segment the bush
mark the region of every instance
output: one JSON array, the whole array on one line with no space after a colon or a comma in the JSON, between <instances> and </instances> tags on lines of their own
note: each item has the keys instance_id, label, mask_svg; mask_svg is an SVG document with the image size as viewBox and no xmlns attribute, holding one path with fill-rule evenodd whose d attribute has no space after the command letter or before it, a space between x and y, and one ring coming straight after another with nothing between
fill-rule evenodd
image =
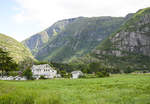
<instances>
[{"instance_id":1,"label":"bush","mask_svg":"<svg viewBox=\"0 0 150 104\"><path fill-rule=\"evenodd\" d=\"M80 75L79 78L86 78L86 75Z\"/></svg>"},{"instance_id":2,"label":"bush","mask_svg":"<svg viewBox=\"0 0 150 104\"><path fill-rule=\"evenodd\" d=\"M92 78L96 78L95 74L85 74L81 76L78 77L81 78L87 78L85 79Z\"/></svg>"},{"instance_id":3,"label":"bush","mask_svg":"<svg viewBox=\"0 0 150 104\"><path fill-rule=\"evenodd\" d=\"M11 71L7 74L10 76L15 76L19 75L19 73L14 71Z\"/></svg>"},{"instance_id":4,"label":"bush","mask_svg":"<svg viewBox=\"0 0 150 104\"><path fill-rule=\"evenodd\" d=\"M110 69L112 74L121 73L121 70L118 68L112 68Z\"/></svg>"},{"instance_id":5,"label":"bush","mask_svg":"<svg viewBox=\"0 0 150 104\"><path fill-rule=\"evenodd\" d=\"M39 79L48 79L46 78L45 78L42 74Z\"/></svg>"},{"instance_id":6,"label":"bush","mask_svg":"<svg viewBox=\"0 0 150 104\"><path fill-rule=\"evenodd\" d=\"M98 77L105 77L103 73L101 72L97 72L96 75Z\"/></svg>"},{"instance_id":7,"label":"bush","mask_svg":"<svg viewBox=\"0 0 150 104\"><path fill-rule=\"evenodd\" d=\"M99 77L108 77L109 76L109 72L106 71L106 70L102 70L104 71L98 72L97 71L96 76Z\"/></svg>"},{"instance_id":8,"label":"bush","mask_svg":"<svg viewBox=\"0 0 150 104\"><path fill-rule=\"evenodd\" d=\"M64 78L71 78L73 76L69 73L65 73L67 74L63 75Z\"/></svg>"},{"instance_id":9,"label":"bush","mask_svg":"<svg viewBox=\"0 0 150 104\"><path fill-rule=\"evenodd\" d=\"M88 73L88 69L83 69L82 72L84 73Z\"/></svg>"},{"instance_id":10,"label":"bush","mask_svg":"<svg viewBox=\"0 0 150 104\"><path fill-rule=\"evenodd\" d=\"M23 76L27 76L25 77L29 80L33 80L32 74L33 76L31 69L29 68L25 70L24 69Z\"/></svg>"},{"instance_id":11,"label":"bush","mask_svg":"<svg viewBox=\"0 0 150 104\"><path fill-rule=\"evenodd\" d=\"M143 70L143 73L148 73L150 71L147 70Z\"/></svg>"},{"instance_id":12,"label":"bush","mask_svg":"<svg viewBox=\"0 0 150 104\"><path fill-rule=\"evenodd\" d=\"M71 78L71 74L66 72L65 70L61 70L60 73L63 78Z\"/></svg>"},{"instance_id":13,"label":"bush","mask_svg":"<svg viewBox=\"0 0 150 104\"><path fill-rule=\"evenodd\" d=\"M134 69L129 66L124 70L124 73L128 73L126 74L134 72Z\"/></svg>"},{"instance_id":14,"label":"bush","mask_svg":"<svg viewBox=\"0 0 150 104\"><path fill-rule=\"evenodd\" d=\"M62 77L65 77L66 75L66 71L65 70L61 70L60 73Z\"/></svg>"}]
</instances>

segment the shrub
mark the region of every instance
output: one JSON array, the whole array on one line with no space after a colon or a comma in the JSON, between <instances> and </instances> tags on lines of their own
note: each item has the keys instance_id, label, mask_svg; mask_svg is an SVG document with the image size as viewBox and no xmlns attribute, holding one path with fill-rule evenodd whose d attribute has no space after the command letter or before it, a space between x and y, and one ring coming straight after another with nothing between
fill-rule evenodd
<instances>
[{"instance_id":1,"label":"shrub","mask_svg":"<svg viewBox=\"0 0 150 104\"><path fill-rule=\"evenodd\" d=\"M97 72L96 75L98 77L105 77L103 73L101 72Z\"/></svg>"},{"instance_id":2,"label":"shrub","mask_svg":"<svg viewBox=\"0 0 150 104\"><path fill-rule=\"evenodd\" d=\"M73 76L69 73L67 73L62 77L67 78L71 78Z\"/></svg>"},{"instance_id":3,"label":"shrub","mask_svg":"<svg viewBox=\"0 0 150 104\"><path fill-rule=\"evenodd\" d=\"M71 74L66 72L67 71L64 70L60 71L61 76L64 78L71 78Z\"/></svg>"},{"instance_id":4,"label":"shrub","mask_svg":"<svg viewBox=\"0 0 150 104\"><path fill-rule=\"evenodd\" d=\"M147 70L143 70L143 73L148 73L150 71Z\"/></svg>"},{"instance_id":5,"label":"shrub","mask_svg":"<svg viewBox=\"0 0 150 104\"><path fill-rule=\"evenodd\" d=\"M109 71L108 73L106 69L100 72L97 72L96 75L98 77L108 77L109 75Z\"/></svg>"},{"instance_id":6,"label":"shrub","mask_svg":"<svg viewBox=\"0 0 150 104\"><path fill-rule=\"evenodd\" d=\"M29 80L33 80L32 74L33 76L31 69L29 68L25 70L24 69L23 76L27 76L25 77Z\"/></svg>"},{"instance_id":7,"label":"shrub","mask_svg":"<svg viewBox=\"0 0 150 104\"><path fill-rule=\"evenodd\" d=\"M65 77L66 75L66 71L65 70L61 70L60 73L62 77Z\"/></svg>"},{"instance_id":8,"label":"shrub","mask_svg":"<svg viewBox=\"0 0 150 104\"><path fill-rule=\"evenodd\" d=\"M95 74L85 74L81 76L78 77L81 78L96 78Z\"/></svg>"},{"instance_id":9,"label":"shrub","mask_svg":"<svg viewBox=\"0 0 150 104\"><path fill-rule=\"evenodd\" d=\"M124 73L131 73L135 71L132 69L133 68L127 67L125 71L124 69Z\"/></svg>"},{"instance_id":10,"label":"shrub","mask_svg":"<svg viewBox=\"0 0 150 104\"><path fill-rule=\"evenodd\" d=\"M88 69L83 69L82 72L84 73L88 73Z\"/></svg>"},{"instance_id":11,"label":"shrub","mask_svg":"<svg viewBox=\"0 0 150 104\"><path fill-rule=\"evenodd\" d=\"M10 76L15 76L19 75L19 73L14 71L11 71L7 74Z\"/></svg>"},{"instance_id":12,"label":"shrub","mask_svg":"<svg viewBox=\"0 0 150 104\"><path fill-rule=\"evenodd\" d=\"M42 74L39 79L48 79L46 78L45 78Z\"/></svg>"},{"instance_id":13,"label":"shrub","mask_svg":"<svg viewBox=\"0 0 150 104\"><path fill-rule=\"evenodd\" d=\"M80 75L79 78L86 78L86 75Z\"/></svg>"}]
</instances>

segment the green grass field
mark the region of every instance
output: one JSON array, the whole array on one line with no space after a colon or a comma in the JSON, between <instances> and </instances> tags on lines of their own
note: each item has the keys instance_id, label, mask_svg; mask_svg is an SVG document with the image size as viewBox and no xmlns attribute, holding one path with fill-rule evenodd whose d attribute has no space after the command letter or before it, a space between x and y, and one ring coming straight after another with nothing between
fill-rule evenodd
<instances>
[{"instance_id":1,"label":"green grass field","mask_svg":"<svg viewBox=\"0 0 150 104\"><path fill-rule=\"evenodd\" d=\"M139 74L141 75L114 75L110 77L106 78L81 79L72 80L70 79L60 79L49 80L27 81L0 81L0 104L150 104L150 75L145 75Z\"/></svg>"}]
</instances>

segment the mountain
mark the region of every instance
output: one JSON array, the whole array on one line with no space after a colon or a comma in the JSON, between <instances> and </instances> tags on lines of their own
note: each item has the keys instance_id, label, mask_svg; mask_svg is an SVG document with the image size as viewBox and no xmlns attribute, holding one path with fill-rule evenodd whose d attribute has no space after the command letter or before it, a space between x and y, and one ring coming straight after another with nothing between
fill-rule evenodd
<instances>
[{"instance_id":1,"label":"mountain","mask_svg":"<svg viewBox=\"0 0 150 104\"><path fill-rule=\"evenodd\" d=\"M27 59L30 59L35 60L30 51L26 48L25 47L24 45L20 43L16 40L10 37L3 34L0 34L0 48L2 48L4 50L9 52L10 57L12 57L15 62L18 63Z\"/></svg>"},{"instance_id":2,"label":"mountain","mask_svg":"<svg viewBox=\"0 0 150 104\"><path fill-rule=\"evenodd\" d=\"M36 55L36 54L40 48L44 46L44 44L45 44L49 41L51 41L57 37L57 36L60 32L64 30L66 25L73 22L75 20L79 18L73 18L71 19L59 21L55 23L50 27L41 32L34 35L27 39L22 42L23 44L31 50L32 54Z\"/></svg>"},{"instance_id":3,"label":"mountain","mask_svg":"<svg viewBox=\"0 0 150 104\"><path fill-rule=\"evenodd\" d=\"M144 8L146 9L142 9L137 12L123 25L122 25L118 31L111 35L106 39L95 49L91 55L92 57L96 58L100 61L104 63L107 63L108 66L112 66L123 70L129 68L129 69L144 70L149 70L150 68L150 26L150 8Z\"/></svg>"},{"instance_id":4,"label":"mountain","mask_svg":"<svg viewBox=\"0 0 150 104\"><path fill-rule=\"evenodd\" d=\"M64 62L68 62L72 60L77 57L83 56L85 54L89 52L93 49L104 39L112 33L114 32L124 23L125 19L126 18L120 17L94 17L90 18L84 17L79 17L77 18L67 19L59 21L54 24L50 27L43 31L34 35L27 39L22 42L26 47L28 47L36 58L36 59L44 61Z\"/></svg>"}]
</instances>

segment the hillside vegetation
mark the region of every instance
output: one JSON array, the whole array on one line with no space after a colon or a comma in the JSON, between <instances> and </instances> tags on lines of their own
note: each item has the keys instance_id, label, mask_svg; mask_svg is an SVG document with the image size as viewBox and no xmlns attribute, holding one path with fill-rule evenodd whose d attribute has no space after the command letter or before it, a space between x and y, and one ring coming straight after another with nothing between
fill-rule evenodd
<instances>
[{"instance_id":1,"label":"hillside vegetation","mask_svg":"<svg viewBox=\"0 0 150 104\"><path fill-rule=\"evenodd\" d=\"M78 17L80 18L76 18L68 19L56 22L56 23L47 29L35 35L24 41L23 42L24 45L27 46L38 60L43 61L63 62L68 62L77 57L83 56L84 55L89 52L96 47L99 43L113 32L114 32L124 23L125 19L126 18L120 17L94 17L90 18L84 17ZM44 39L49 39L47 40L43 40L44 38L42 37L48 37Z\"/></svg>"},{"instance_id":2,"label":"hillside vegetation","mask_svg":"<svg viewBox=\"0 0 150 104\"><path fill-rule=\"evenodd\" d=\"M34 60L34 58L31 53L27 48L24 48L26 47L14 39L10 37L3 34L0 34L0 48L4 49L3 50L8 52L10 57L12 57L14 61L18 63L27 59L31 59Z\"/></svg>"}]
</instances>

